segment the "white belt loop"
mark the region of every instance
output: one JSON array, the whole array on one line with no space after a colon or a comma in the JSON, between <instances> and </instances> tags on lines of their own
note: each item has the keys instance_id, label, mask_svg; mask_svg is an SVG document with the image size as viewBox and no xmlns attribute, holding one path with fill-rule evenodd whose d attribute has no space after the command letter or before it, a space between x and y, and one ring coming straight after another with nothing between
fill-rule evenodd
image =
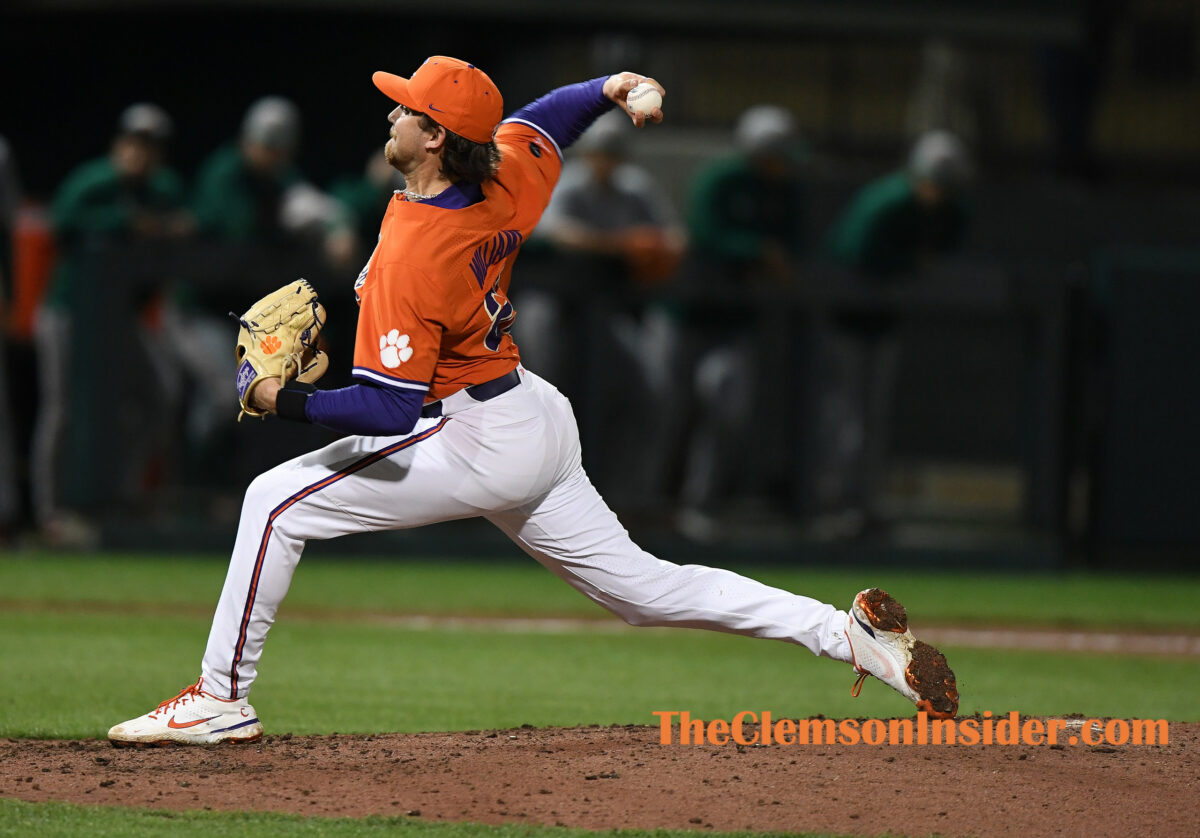
<instances>
[{"instance_id":1,"label":"white belt loop","mask_svg":"<svg viewBox=\"0 0 1200 838\"><path fill-rule=\"evenodd\" d=\"M467 408L481 404L470 397L466 392L465 388L445 397L441 400L443 416L448 416Z\"/></svg>"}]
</instances>

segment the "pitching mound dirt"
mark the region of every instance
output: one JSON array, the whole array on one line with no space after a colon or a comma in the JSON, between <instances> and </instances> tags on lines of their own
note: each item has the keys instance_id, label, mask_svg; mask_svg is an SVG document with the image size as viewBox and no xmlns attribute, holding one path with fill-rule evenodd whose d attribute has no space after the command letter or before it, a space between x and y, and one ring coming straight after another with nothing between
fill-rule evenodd
<instances>
[{"instance_id":1,"label":"pitching mound dirt","mask_svg":"<svg viewBox=\"0 0 1200 838\"><path fill-rule=\"evenodd\" d=\"M658 744L658 729L644 726L321 737L272 736L255 745L207 748L113 749L107 742L6 740L0 744L0 795L30 801L59 801L171 809L270 810L322 816L405 815L421 819L556 824L599 829L617 827L776 831L822 831L857 834L1024 836L1058 835L1123 836L1152 833L1161 838L1196 834L1195 806L1200 788L1200 724L1171 724L1168 746L1104 747L683 746Z\"/></svg>"}]
</instances>

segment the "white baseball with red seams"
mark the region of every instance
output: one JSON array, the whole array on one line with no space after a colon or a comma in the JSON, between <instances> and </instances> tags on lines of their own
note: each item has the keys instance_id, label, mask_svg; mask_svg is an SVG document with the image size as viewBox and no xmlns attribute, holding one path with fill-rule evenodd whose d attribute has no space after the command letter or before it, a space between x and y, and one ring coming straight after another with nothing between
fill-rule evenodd
<instances>
[{"instance_id":1,"label":"white baseball with red seams","mask_svg":"<svg viewBox=\"0 0 1200 838\"><path fill-rule=\"evenodd\" d=\"M649 83L641 83L632 88L627 95L626 104L629 110L633 113L651 115L655 108L660 108L662 104L662 96L658 89Z\"/></svg>"}]
</instances>

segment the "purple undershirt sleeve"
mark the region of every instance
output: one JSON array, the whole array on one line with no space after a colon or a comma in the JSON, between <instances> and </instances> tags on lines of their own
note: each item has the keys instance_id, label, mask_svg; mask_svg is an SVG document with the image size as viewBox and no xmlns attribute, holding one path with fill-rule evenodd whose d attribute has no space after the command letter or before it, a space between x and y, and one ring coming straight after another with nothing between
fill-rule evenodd
<instances>
[{"instance_id":1,"label":"purple undershirt sleeve","mask_svg":"<svg viewBox=\"0 0 1200 838\"><path fill-rule=\"evenodd\" d=\"M558 88L515 112L508 118L525 120L537 126L554 139L561 149L571 144L602 114L611 108L614 103L603 95L603 86L608 77L603 77Z\"/></svg>"},{"instance_id":2,"label":"purple undershirt sleeve","mask_svg":"<svg viewBox=\"0 0 1200 838\"><path fill-rule=\"evenodd\" d=\"M419 419L425 396L424 391L382 387L363 383L334 390L318 390L311 394L304 405L306 415L311 422L342 433L372 436L398 435L409 433Z\"/></svg>"}]
</instances>

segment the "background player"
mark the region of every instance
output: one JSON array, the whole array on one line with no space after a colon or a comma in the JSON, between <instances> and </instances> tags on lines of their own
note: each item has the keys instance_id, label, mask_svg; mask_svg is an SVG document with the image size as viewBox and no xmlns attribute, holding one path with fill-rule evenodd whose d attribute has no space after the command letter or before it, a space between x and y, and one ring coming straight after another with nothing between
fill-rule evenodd
<instances>
[{"instance_id":1,"label":"background player","mask_svg":"<svg viewBox=\"0 0 1200 838\"><path fill-rule=\"evenodd\" d=\"M954 678L939 652L912 639L902 607L880 590L862 591L848 612L718 569L661 561L638 548L595 490L581 466L578 432L570 404L553 386L523 368L509 332L514 315L508 291L514 257L545 209L561 168L561 150L640 82L653 80L627 72L558 89L504 119L500 91L482 70L457 59L434 55L408 79L376 72L374 83L395 102L385 155L407 182L385 211L378 245L355 283L360 308L351 387L324 392L267 379L251 391L258 407L290 420L314 422L351 435L256 477L246 492L239 529L198 681L152 711L109 730L114 744L205 743L256 740L263 728L247 699L269 629L307 541L356 532L396 529L483 515L558 577L631 624L692 627L794 642L819 655L854 664L862 679L872 673L933 714L950 717L958 710ZM648 117L630 113L635 125L642 128ZM648 119L662 121L657 107Z\"/></svg>"}]
</instances>

